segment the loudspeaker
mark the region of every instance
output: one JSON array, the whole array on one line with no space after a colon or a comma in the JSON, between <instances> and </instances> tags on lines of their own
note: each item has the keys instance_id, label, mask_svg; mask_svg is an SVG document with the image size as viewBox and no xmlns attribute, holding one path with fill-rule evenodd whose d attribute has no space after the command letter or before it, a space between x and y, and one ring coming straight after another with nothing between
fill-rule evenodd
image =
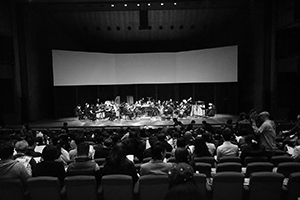
<instances>
[{"instance_id":1,"label":"loudspeaker","mask_svg":"<svg viewBox=\"0 0 300 200\"><path fill-rule=\"evenodd\" d=\"M148 29L149 26L148 21L148 10L140 10L139 14L140 20L140 29L143 30Z\"/></svg>"}]
</instances>

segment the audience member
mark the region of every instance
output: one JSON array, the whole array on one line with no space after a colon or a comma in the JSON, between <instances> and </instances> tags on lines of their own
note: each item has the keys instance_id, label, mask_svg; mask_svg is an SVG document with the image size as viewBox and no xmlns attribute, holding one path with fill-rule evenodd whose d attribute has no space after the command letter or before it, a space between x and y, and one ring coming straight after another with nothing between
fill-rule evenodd
<instances>
[{"instance_id":1,"label":"audience member","mask_svg":"<svg viewBox=\"0 0 300 200\"><path fill-rule=\"evenodd\" d=\"M275 121L270 120L270 114L266 111L259 113L258 118L262 123L259 128L257 127L256 122L255 120L252 120L253 126L254 131L257 136L258 134L260 145L265 148L268 157L272 157L270 156L274 155L274 151L277 150L276 141L276 126L274 122Z\"/></svg>"},{"instance_id":2,"label":"audience member","mask_svg":"<svg viewBox=\"0 0 300 200\"><path fill-rule=\"evenodd\" d=\"M9 141L4 141L6 142L0 142L0 180L3 179L20 179L25 185L27 180L30 176L27 171L24 165L21 163L17 161L12 159L14 148L13 144Z\"/></svg>"},{"instance_id":3,"label":"audience member","mask_svg":"<svg viewBox=\"0 0 300 200\"><path fill-rule=\"evenodd\" d=\"M16 154L13 155L13 159L23 164L25 167L29 175L32 176L32 170L35 166L36 165L36 161L30 156L28 156L25 154L27 150L28 144L25 140L23 140L15 143L15 148Z\"/></svg>"},{"instance_id":4,"label":"audience member","mask_svg":"<svg viewBox=\"0 0 300 200\"><path fill-rule=\"evenodd\" d=\"M195 180L193 179L194 173L194 172L193 168L189 165L185 163L179 163L173 166L168 173L169 181L170 181L169 185L169 189L165 197L165 200L201 200L205 199L205 198L204 194L201 194L199 189L196 184Z\"/></svg>"},{"instance_id":5,"label":"audience member","mask_svg":"<svg viewBox=\"0 0 300 200\"><path fill-rule=\"evenodd\" d=\"M265 156L265 152L263 147L260 145L259 144L257 140L255 138L253 134L245 136L245 141L246 145L243 146L241 150L241 154L240 157L243 164L244 162L244 161L247 156L255 157L260 156Z\"/></svg>"},{"instance_id":6,"label":"audience member","mask_svg":"<svg viewBox=\"0 0 300 200\"><path fill-rule=\"evenodd\" d=\"M142 164L140 168L140 175L142 176L148 174L167 174L168 170L172 167L173 164L164 162L166 151L163 145L160 141L158 141L151 147L152 157L152 159L147 163Z\"/></svg>"},{"instance_id":7,"label":"audience member","mask_svg":"<svg viewBox=\"0 0 300 200\"><path fill-rule=\"evenodd\" d=\"M107 138L105 139L103 144L99 144L98 142L98 144L94 146L95 152L94 156L95 160L97 158L105 158L109 156L111 151L112 141L110 138Z\"/></svg>"},{"instance_id":8,"label":"audience member","mask_svg":"<svg viewBox=\"0 0 300 200\"><path fill-rule=\"evenodd\" d=\"M60 181L60 182L62 186L64 181L65 175L65 170L63 162L59 161L55 161L59 158L60 154L60 150L55 146L53 145L46 145L43 150L42 153L42 158L40 163L37 163L35 168L33 169L32 174L33 177L42 176L48 176L57 177Z\"/></svg>"},{"instance_id":9,"label":"audience member","mask_svg":"<svg viewBox=\"0 0 300 200\"><path fill-rule=\"evenodd\" d=\"M204 120L202 122L203 127L202 125L202 129L204 129L204 130L209 132L213 134L215 133L214 129L211 124Z\"/></svg>"},{"instance_id":10,"label":"audience member","mask_svg":"<svg viewBox=\"0 0 300 200\"><path fill-rule=\"evenodd\" d=\"M230 156L238 156L239 152L239 149L237 145L231 143L232 134L230 129L228 128L226 128L222 133L223 138L224 140L223 144L217 147L217 160L218 162L221 157Z\"/></svg>"},{"instance_id":11,"label":"audience member","mask_svg":"<svg viewBox=\"0 0 300 200\"><path fill-rule=\"evenodd\" d=\"M193 167L194 170L196 168L195 163L189 150L186 148L185 148L180 147L175 150L175 159L176 163L186 163Z\"/></svg>"},{"instance_id":12,"label":"audience member","mask_svg":"<svg viewBox=\"0 0 300 200\"><path fill-rule=\"evenodd\" d=\"M26 137L25 140L27 141L28 145L27 149L25 154L29 156L31 156L35 158L40 157L41 157L41 153L36 151L35 152L36 144L36 138L34 137Z\"/></svg>"},{"instance_id":13,"label":"audience member","mask_svg":"<svg viewBox=\"0 0 300 200\"><path fill-rule=\"evenodd\" d=\"M206 144L211 155L214 156L216 152L216 147L213 140L212 134L206 131L202 133L202 137Z\"/></svg>"},{"instance_id":14,"label":"audience member","mask_svg":"<svg viewBox=\"0 0 300 200\"><path fill-rule=\"evenodd\" d=\"M135 167L134 163L127 158L126 155L126 146L122 143L117 143L113 148L109 157L107 157L102 171L102 175L119 174L123 174L131 176L134 184L138 180L138 176Z\"/></svg>"},{"instance_id":15,"label":"audience member","mask_svg":"<svg viewBox=\"0 0 300 200\"><path fill-rule=\"evenodd\" d=\"M212 156L212 155L209 151L208 146L207 146L205 141L204 140L201 136L197 136L194 143L195 148L193 153L193 157L197 157Z\"/></svg>"},{"instance_id":16,"label":"audience member","mask_svg":"<svg viewBox=\"0 0 300 200\"><path fill-rule=\"evenodd\" d=\"M236 131L236 135L241 136L252 134L254 133L252 128L251 121L249 117L250 116L245 113L246 112L242 112L239 114L239 118L236 122L236 128L235 126Z\"/></svg>"}]
</instances>

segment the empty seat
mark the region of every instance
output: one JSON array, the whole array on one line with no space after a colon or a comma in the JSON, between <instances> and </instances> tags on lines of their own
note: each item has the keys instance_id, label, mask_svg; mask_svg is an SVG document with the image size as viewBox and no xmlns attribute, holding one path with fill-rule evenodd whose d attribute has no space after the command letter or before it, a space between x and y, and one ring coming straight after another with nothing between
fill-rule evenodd
<instances>
[{"instance_id":1,"label":"empty seat","mask_svg":"<svg viewBox=\"0 0 300 200\"><path fill-rule=\"evenodd\" d=\"M220 172L215 175L213 179L212 188L212 200L223 200L227 199L234 200L242 200L243 196L243 186L245 175L241 173L237 172Z\"/></svg>"},{"instance_id":2,"label":"empty seat","mask_svg":"<svg viewBox=\"0 0 300 200\"><path fill-rule=\"evenodd\" d=\"M243 166L247 166L249 163L258 162L267 162L269 161L267 157L263 156L247 156L245 159L243 164L245 165Z\"/></svg>"},{"instance_id":3,"label":"empty seat","mask_svg":"<svg viewBox=\"0 0 300 200\"><path fill-rule=\"evenodd\" d=\"M277 169L277 173L279 173L283 174L285 178L288 178L289 177L291 173L300 172L300 163L294 162L285 162L283 163L279 163Z\"/></svg>"},{"instance_id":4,"label":"empty seat","mask_svg":"<svg viewBox=\"0 0 300 200\"><path fill-rule=\"evenodd\" d=\"M222 157L219 159L219 163L230 162L234 162L241 163L241 158L240 157L232 156L225 156L227 157Z\"/></svg>"},{"instance_id":5,"label":"empty seat","mask_svg":"<svg viewBox=\"0 0 300 200\"><path fill-rule=\"evenodd\" d=\"M202 193L204 197L205 196L207 195L207 178L205 174L199 173L201 174L195 173L194 175L194 179L198 188L199 188L201 195Z\"/></svg>"},{"instance_id":6,"label":"empty seat","mask_svg":"<svg viewBox=\"0 0 300 200\"><path fill-rule=\"evenodd\" d=\"M24 190L23 185L20 179L4 179L0 180L0 195L1 199L6 200L23 200L24 198Z\"/></svg>"},{"instance_id":7,"label":"empty seat","mask_svg":"<svg viewBox=\"0 0 300 200\"><path fill-rule=\"evenodd\" d=\"M169 180L167 175L145 175L140 177L135 189L135 192L138 196L139 200L164 200L165 196L169 189Z\"/></svg>"},{"instance_id":8,"label":"empty seat","mask_svg":"<svg viewBox=\"0 0 300 200\"><path fill-rule=\"evenodd\" d=\"M271 159L271 163L273 163L274 167L277 167L279 163L288 162L293 162L294 160L293 158L287 155L280 155L278 156L272 156Z\"/></svg>"},{"instance_id":9,"label":"empty seat","mask_svg":"<svg viewBox=\"0 0 300 200\"><path fill-rule=\"evenodd\" d=\"M77 176L70 176L65 178L64 182L65 186L64 191L63 191L65 195L67 200L83 200L81 199L88 200L97 200L98 197L97 192L97 185L96 180L94 176L89 176L79 175Z\"/></svg>"},{"instance_id":10,"label":"empty seat","mask_svg":"<svg viewBox=\"0 0 300 200\"><path fill-rule=\"evenodd\" d=\"M39 176L41 177L33 177L28 179L27 182L27 186L29 191L30 199L31 200L60 200L61 198L61 188L59 180L57 177Z\"/></svg>"},{"instance_id":11,"label":"empty seat","mask_svg":"<svg viewBox=\"0 0 300 200\"><path fill-rule=\"evenodd\" d=\"M199 162L195 163L195 168L197 172L204 174L208 177L211 177L211 164L207 163L204 163Z\"/></svg>"},{"instance_id":12,"label":"empty seat","mask_svg":"<svg viewBox=\"0 0 300 200\"><path fill-rule=\"evenodd\" d=\"M249 200L280 200L282 192L282 188L284 177L283 175L278 173L272 172L256 172L251 174L250 179L249 186Z\"/></svg>"},{"instance_id":13,"label":"empty seat","mask_svg":"<svg viewBox=\"0 0 300 200\"><path fill-rule=\"evenodd\" d=\"M274 167L274 165L272 163L268 162L252 162L254 163L249 163L246 168L246 174L245 172L246 177L250 177L251 174L255 172L272 172Z\"/></svg>"},{"instance_id":14,"label":"empty seat","mask_svg":"<svg viewBox=\"0 0 300 200\"><path fill-rule=\"evenodd\" d=\"M112 175L106 175L102 177L100 189L99 191L103 200L132 200L133 198L133 186L132 177L128 175L116 174Z\"/></svg>"},{"instance_id":15,"label":"empty seat","mask_svg":"<svg viewBox=\"0 0 300 200\"><path fill-rule=\"evenodd\" d=\"M215 167L215 162L216 162L214 158L215 157L205 156L203 157L194 157L194 161L195 163L199 162L212 164L211 165L211 167Z\"/></svg>"},{"instance_id":16,"label":"empty seat","mask_svg":"<svg viewBox=\"0 0 300 200\"><path fill-rule=\"evenodd\" d=\"M224 162L226 163L221 163L217 164L216 169L216 173L223 172L230 172L228 171L235 172L241 172L242 170L242 165L241 163L231 162Z\"/></svg>"}]
</instances>

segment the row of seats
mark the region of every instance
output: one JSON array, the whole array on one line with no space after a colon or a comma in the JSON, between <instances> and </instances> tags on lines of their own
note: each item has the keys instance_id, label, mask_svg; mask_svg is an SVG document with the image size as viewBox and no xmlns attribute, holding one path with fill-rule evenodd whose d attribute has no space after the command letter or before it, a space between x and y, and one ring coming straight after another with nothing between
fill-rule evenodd
<instances>
[{"instance_id":1,"label":"row of seats","mask_svg":"<svg viewBox=\"0 0 300 200\"><path fill-rule=\"evenodd\" d=\"M0 199L11 200L94 200L163 200L168 191L169 181L167 175L147 175L140 177L139 181L133 187L132 178L126 175L109 175L103 176L100 186L98 187L94 176L85 176L81 175L77 176L66 177L64 182L65 186L61 189L58 179L54 177L33 177L27 180L27 188L24 193L21 181L16 179L0 180ZM211 184L207 184L207 178L205 174L195 174L194 178L200 191L210 200L222 200L226 199L235 200L297 200L300 196L300 173L292 173L289 177L288 181L284 184L284 175L274 172L259 172L253 173L247 182L244 174L236 172L219 172L213 178Z\"/></svg>"}]
</instances>

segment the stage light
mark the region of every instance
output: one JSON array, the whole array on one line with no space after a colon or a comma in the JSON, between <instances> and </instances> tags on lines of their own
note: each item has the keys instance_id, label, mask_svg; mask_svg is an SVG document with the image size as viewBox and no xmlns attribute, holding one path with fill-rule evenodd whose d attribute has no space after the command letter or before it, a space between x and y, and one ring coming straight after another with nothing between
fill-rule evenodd
<instances>
[{"instance_id":1,"label":"stage light","mask_svg":"<svg viewBox=\"0 0 300 200\"><path fill-rule=\"evenodd\" d=\"M175 6L178 4L175 2L174 5Z\"/></svg>"},{"instance_id":2,"label":"stage light","mask_svg":"<svg viewBox=\"0 0 300 200\"><path fill-rule=\"evenodd\" d=\"M125 7L127 7L127 4L124 4Z\"/></svg>"},{"instance_id":3,"label":"stage light","mask_svg":"<svg viewBox=\"0 0 300 200\"><path fill-rule=\"evenodd\" d=\"M163 4L165 3L161 3L161 6L165 5Z\"/></svg>"},{"instance_id":4,"label":"stage light","mask_svg":"<svg viewBox=\"0 0 300 200\"><path fill-rule=\"evenodd\" d=\"M149 4L148 2L148 6L151 6L150 2Z\"/></svg>"},{"instance_id":5,"label":"stage light","mask_svg":"<svg viewBox=\"0 0 300 200\"><path fill-rule=\"evenodd\" d=\"M140 7L140 4L137 4L137 7Z\"/></svg>"},{"instance_id":6,"label":"stage light","mask_svg":"<svg viewBox=\"0 0 300 200\"><path fill-rule=\"evenodd\" d=\"M114 7L114 4L111 4L111 7Z\"/></svg>"}]
</instances>

